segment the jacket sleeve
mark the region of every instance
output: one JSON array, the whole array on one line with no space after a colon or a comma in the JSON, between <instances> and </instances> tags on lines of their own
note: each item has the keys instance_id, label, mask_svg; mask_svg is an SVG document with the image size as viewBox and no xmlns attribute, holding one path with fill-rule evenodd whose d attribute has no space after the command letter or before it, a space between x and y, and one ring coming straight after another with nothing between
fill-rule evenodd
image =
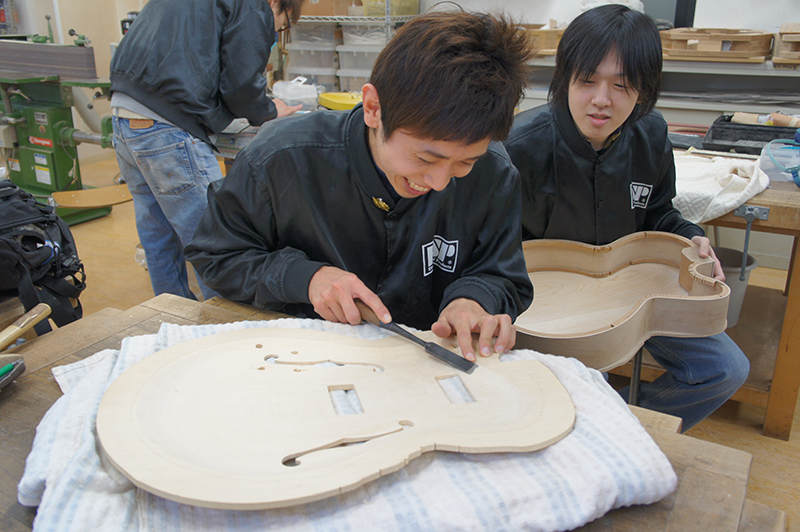
<instances>
[{"instance_id":1,"label":"jacket sleeve","mask_svg":"<svg viewBox=\"0 0 800 532\"><path fill-rule=\"evenodd\" d=\"M646 215L644 229L674 233L690 239L694 236L705 236L704 231L697 225L683 218L679 210L674 207L672 201L676 194L676 171L672 146L670 141L666 139L662 156L662 163L659 169L660 174Z\"/></svg>"},{"instance_id":2,"label":"jacket sleeve","mask_svg":"<svg viewBox=\"0 0 800 532\"><path fill-rule=\"evenodd\" d=\"M266 94L266 81L264 74L275 38L274 20L271 10L265 1L266 9L242 14L231 24L225 27L221 35L220 50L220 89L221 97L230 111L237 117L247 118L251 125L259 126L277 116L277 110L273 102Z\"/></svg>"},{"instance_id":3,"label":"jacket sleeve","mask_svg":"<svg viewBox=\"0 0 800 532\"><path fill-rule=\"evenodd\" d=\"M209 186L208 206L185 253L205 283L224 298L278 311L287 303L309 303L308 286L311 278L318 269L326 264L309 260L306 254L297 249L281 246L266 182L269 176L255 175L243 151L224 180L216 181Z\"/></svg>"},{"instance_id":4,"label":"jacket sleeve","mask_svg":"<svg viewBox=\"0 0 800 532\"><path fill-rule=\"evenodd\" d=\"M533 289L527 270L521 245L520 214L520 182L518 172L509 162L505 172L497 172L497 177L503 184L495 190L485 214L484 221L476 240L476 245L461 276L447 287L439 310L440 314L450 302L459 298L467 298L477 301L489 314L508 314L514 320L529 307L533 299Z\"/></svg>"}]
</instances>

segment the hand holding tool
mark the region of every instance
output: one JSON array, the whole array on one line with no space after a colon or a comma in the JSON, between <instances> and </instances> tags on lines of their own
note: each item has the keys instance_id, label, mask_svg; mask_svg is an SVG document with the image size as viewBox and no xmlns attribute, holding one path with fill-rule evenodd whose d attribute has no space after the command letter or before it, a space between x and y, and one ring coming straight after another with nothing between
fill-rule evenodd
<instances>
[{"instance_id":1,"label":"hand holding tool","mask_svg":"<svg viewBox=\"0 0 800 532\"><path fill-rule=\"evenodd\" d=\"M373 310L360 300L354 300L361 314L362 318L369 323L378 327L395 333L417 344L425 349L428 353L446 363L458 369L467 373L472 373L477 366L476 364L454 353L435 343L424 341L395 323L383 323L377 316Z\"/></svg>"}]
</instances>

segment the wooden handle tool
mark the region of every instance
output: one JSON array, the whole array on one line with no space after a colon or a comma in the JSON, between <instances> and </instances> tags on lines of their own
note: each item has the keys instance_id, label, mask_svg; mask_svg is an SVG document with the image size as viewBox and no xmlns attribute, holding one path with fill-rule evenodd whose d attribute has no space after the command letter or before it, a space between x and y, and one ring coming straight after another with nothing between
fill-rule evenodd
<instances>
[{"instance_id":1,"label":"wooden handle tool","mask_svg":"<svg viewBox=\"0 0 800 532\"><path fill-rule=\"evenodd\" d=\"M383 323L377 316L373 310L360 300L356 299L355 302L364 320L373 325L392 332L401 336L417 344L425 349L428 353L442 361L458 369L467 373L472 373L477 366L476 364L454 353L435 343L424 341L395 323Z\"/></svg>"},{"instance_id":2,"label":"wooden handle tool","mask_svg":"<svg viewBox=\"0 0 800 532\"><path fill-rule=\"evenodd\" d=\"M29 311L12 324L5 328L0 334L0 351L4 350L7 346L14 342L17 338L23 334L50 314L51 309L46 303L39 303Z\"/></svg>"}]
</instances>

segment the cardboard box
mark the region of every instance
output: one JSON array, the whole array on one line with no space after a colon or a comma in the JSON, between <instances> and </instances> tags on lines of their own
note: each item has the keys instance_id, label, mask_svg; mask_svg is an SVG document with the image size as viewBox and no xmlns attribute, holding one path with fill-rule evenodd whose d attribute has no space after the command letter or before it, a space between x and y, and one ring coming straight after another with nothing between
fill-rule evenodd
<instances>
[{"instance_id":1,"label":"cardboard box","mask_svg":"<svg viewBox=\"0 0 800 532\"><path fill-rule=\"evenodd\" d=\"M301 16L348 16L348 6L354 5L352 0L306 0L302 5L301 12Z\"/></svg>"}]
</instances>

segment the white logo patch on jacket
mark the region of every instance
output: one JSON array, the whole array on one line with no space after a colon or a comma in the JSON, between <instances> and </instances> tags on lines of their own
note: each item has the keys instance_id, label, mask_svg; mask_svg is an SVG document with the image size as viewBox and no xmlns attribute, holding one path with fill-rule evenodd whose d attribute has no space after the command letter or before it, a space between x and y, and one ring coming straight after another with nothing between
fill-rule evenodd
<instances>
[{"instance_id":1,"label":"white logo patch on jacket","mask_svg":"<svg viewBox=\"0 0 800 532\"><path fill-rule=\"evenodd\" d=\"M652 185L637 183L631 183L630 187L631 203L631 209L638 208L647 208L648 203L652 190Z\"/></svg>"},{"instance_id":2,"label":"white logo patch on jacket","mask_svg":"<svg viewBox=\"0 0 800 532\"><path fill-rule=\"evenodd\" d=\"M448 241L436 234L431 242L422 246L423 262L423 273L425 277L431 274L436 266L448 273L453 273L456 267L458 254L458 241Z\"/></svg>"}]
</instances>

